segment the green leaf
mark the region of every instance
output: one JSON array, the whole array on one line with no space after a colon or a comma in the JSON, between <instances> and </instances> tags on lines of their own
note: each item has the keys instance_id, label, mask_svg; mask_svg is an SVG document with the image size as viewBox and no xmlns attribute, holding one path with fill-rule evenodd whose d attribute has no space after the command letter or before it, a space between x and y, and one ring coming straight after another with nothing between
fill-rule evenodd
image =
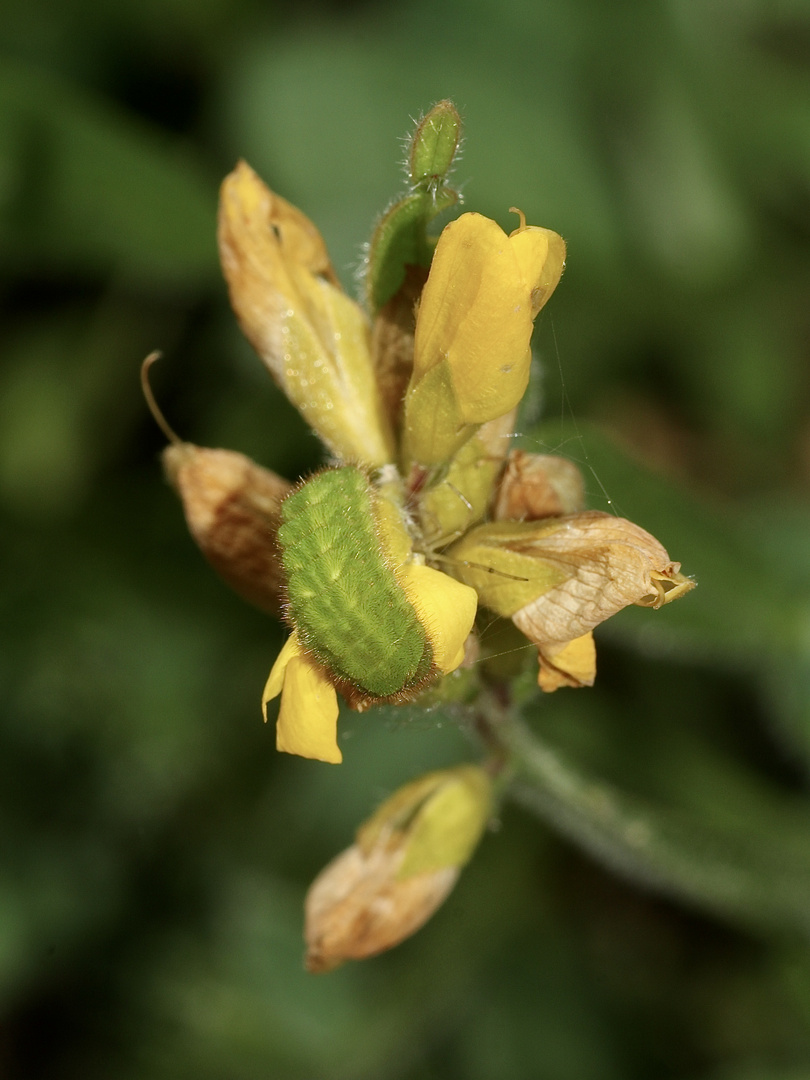
<instances>
[{"instance_id":1,"label":"green leaf","mask_svg":"<svg viewBox=\"0 0 810 1080\"><path fill-rule=\"evenodd\" d=\"M457 194L450 189L445 188L435 193L424 190L413 192L396 201L383 215L375 229L369 247L366 275L366 287L368 302L373 311L377 311L397 293L405 280L407 265L429 267L434 246L427 234L427 226L434 216L457 202Z\"/></svg>"},{"instance_id":2,"label":"green leaf","mask_svg":"<svg viewBox=\"0 0 810 1080\"><path fill-rule=\"evenodd\" d=\"M712 821L704 814L692 814L684 808L655 804L578 770L518 721L503 725L498 733L514 756L516 774L508 791L512 797L612 869L637 882L722 915L757 926L776 927L810 933L810 829L806 807L787 803L778 808L759 796L752 785L750 817L761 816L760 828L751 833L748 816L740 823Z\"/></svg>"},{"instance_id":3,"label":"green leaf","mask_svg":"<svg viewBox=\"0 0 810 1080\"><path fill-rule=\"evenodd\" d=\"M459 114L451 102L442 100L419 121L412 138L408 156L408 174L412 189L389 206L376 225L369 245L365 276L367 301L372 311L378 312L403 286L408 265L429 268L436 239L428 236L427 227L440 212L453 206L458 200L458 193L447 186L446 180L459 144L461 125Z\"/></svg>"}]
</instances>

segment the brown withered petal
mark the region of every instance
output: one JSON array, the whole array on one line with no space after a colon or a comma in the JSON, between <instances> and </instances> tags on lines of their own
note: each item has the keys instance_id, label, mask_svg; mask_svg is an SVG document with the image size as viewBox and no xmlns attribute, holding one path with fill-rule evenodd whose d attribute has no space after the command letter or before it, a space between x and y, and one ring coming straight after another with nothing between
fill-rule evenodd
<instances>
[{"instance_id":1,"label":"brown withered petal","mask_svg":"<svg viewBox=\"0 0 810 1080\"><path fill-rule=\"evenodd\" d=\"M571 514L582 510L585 502L584 482L580 471L573 462L558 456L529 453L518 449L510 452L497 492L493 508L494 520L507 520L530 521L552 516Z\"/></svg>"},{"instance_id":2,"label":"brown withered petal","mask_svg":"<svg viewBox=\"0 0 810 1080\"><path fill-rule=\"evenodd\" d=\"M524 555L531 555L567 571L565 578L536 599L512 614L513 623L535 644L570 641L580 637L623 608L632 604L657 608L688 591L695 584L679 572L680 564L671 561L666 551L654 537L630 521L592 510L560 519L559 528L545 534L534 544L529 537L523 537L518 546L508 545Z\"/></svg>"},{"instance_id":3,"label":"brown withered petal","mask_svg":"<svg viewBox=\"0 0 810 1080\"><path fill-rule=\"evenodd\" d=\"M262 609L278 615L280 609L281 565L276 545L280 503L293 486L276 474L259 466L242 454L229 450L201 448L190 444L180 443L166 448L163 455L164 469L169 480L180 496L190 532L209 563L240 596Z\"/></svg>"},{"instance_id":4,"label":"brown withered petal","mask_svg":"<svg viewBox=\"0 0 810 1080\"><path fill-rule=\"evenodd\" d=\"M460 867L447 867L398 879L398 874L405 852L403 848L392 850L380 843L364 853L358 845L353 845L328 864L310 887L305 906L306 967L310 972L319 973L330 971L345 961L370 958L404 941L424 924L448 896L459 875Z\"/></svg>"},{"instance_id":5,"label":"brown withered petal","mask_svg":"<svg viewBox=\"0 0 810 1080\"><path fill-rule=\"evenodd\" d=\"M593 685L596 673L596 652L592 632L572 641L548 643L538 646L538 657L539 663L538 684L543 691L549 693L563 687L580 687Z\"/></svg>"}]
</instances>

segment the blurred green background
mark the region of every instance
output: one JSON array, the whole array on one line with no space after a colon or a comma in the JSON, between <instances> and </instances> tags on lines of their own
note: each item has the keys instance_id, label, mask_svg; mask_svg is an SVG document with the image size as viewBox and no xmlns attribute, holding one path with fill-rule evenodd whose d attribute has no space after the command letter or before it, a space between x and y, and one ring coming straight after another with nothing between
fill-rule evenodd
<instances>
[{"instance_id":1,"label":"blurred green background","mask_svg":"<svg viewBox=\"0 0 810 1080\"><path fill-rule=\"evenodd\" d=\"M267 0L4 0L0 72L0 502L3 569L0 867L0 1074L4 1077L337 1080L801 1080L810 1076L810 411L810 5L804 0L471 0L286 4ZM278 626L232 597L202 562L158 466L162 439L139 396L138 364L153 347L166 353L152 380L167 417L187 440L241 450L292 478L317 464L320 450L238 334L218 270L214 235L217 184L240 155L319 224L348 287L375 215L401 187L401 141L415 116L443 96L456 100L467 134L458 173L467 205L513 228L512 204L568 239L569 268L536 333L541 367L523 445L567 453L583 465L595 506L610 505L655 533L701 586L671 609L624 612L599 631L600 675L594 691L562 692L537 705L532 723L588 793L611 792L649 835L676 839L628 861L622 836L599 840L597 800L573 813L566 784L534 801L541 817L510 804L446 905L420 935L385 957L317 978L302 972L301 905L307 883L386 793L418 772L477 754L464 725L451 717L346 716L342 768L277 757L258 697L281 637Z\"/></svg>"}]
</instances>

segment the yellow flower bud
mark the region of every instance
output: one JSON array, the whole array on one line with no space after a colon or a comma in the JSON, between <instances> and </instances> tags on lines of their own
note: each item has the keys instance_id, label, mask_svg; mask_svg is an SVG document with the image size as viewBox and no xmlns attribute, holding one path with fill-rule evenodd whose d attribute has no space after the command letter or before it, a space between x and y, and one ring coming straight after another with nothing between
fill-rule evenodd
<instances>
[{"instance_id":1,"label":"yellow flower bud","mask_svg":"<svg viewBox=\"0 0 810 1080\"><path fill-rule=\"evenodd\" d=\"M530 343L534 318L559 281L564 263L565 246L561 237L549 230L524 226L507 236L493 220L468 212L446 226L439 239L419 308L415 337L414 368L404 407L405 461L430 466L447 460L474 432L477 426L505 414L517 405L527 388L531 358Z\"/></svg>"},{"instance_id":2,"label":"yellow flower bud","mask_svg":"<svg viewBox=\"0 0 810 1080\"><path fill-rule=\"evenodd\" d=\"M420 496L419 509L423 532L429 544L435 547L441 547L460 536L483 516L492 498L495 481L500 471L514 430L515 414L514 410L481 426L473 437L468 440L451 459L446 471L432 487L428 487Z\"/></svg>"},{"instance_id":3,"label":"yellow flower bud","mask_svg":"<svg viewBox=\"0 0 810 1080\"><path fill-rule=\"evenodd\" d=\"M336 456L376 467L395 460L393 436L378 395L370 352L368 324L360 307L339 288L319 232L301 212L268 189L244 161L222 183L219 223L220 255L233 306L245 334L293 404Z\"/></svg>"},{"instance_id":4,"label":"yellow flower bud","mask_svg":"<svg viewBox=\"0 0 810 1080\"><path fill-rule=\"evenodd\" d=\"M446 898L478 843L492 810L491 780L482 768L469 765L431 773L402 787L384 803L358 831L355 843L329 864L310 887L306 902L307 969L313 972L330 971L346 960L369 958L397 945L421 927Z\"/></svg>"}]
</instances>

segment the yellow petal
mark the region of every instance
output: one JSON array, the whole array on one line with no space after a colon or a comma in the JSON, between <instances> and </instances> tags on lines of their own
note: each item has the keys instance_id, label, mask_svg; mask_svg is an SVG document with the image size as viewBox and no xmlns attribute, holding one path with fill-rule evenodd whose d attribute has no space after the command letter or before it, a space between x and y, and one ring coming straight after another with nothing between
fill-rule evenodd
<instances>
[{"instance_id":1,"label":"yellow petal","mask_svg":"<svg viewBox=\"0 0 810 1080\"><path fill-rule=\"evenodd\" d=\"M464 660L464 644L472 628L477 608L478 599L475 590L441 572L423 565L409 563L399 571L400 581L426 630L432 646L434 663L445 674L456 669Z\"/></svg>"},{"instance_id":2,"label":"yellow petal","mask_svg":"<svg viewBox=\"0 0 810 1080\"><path fill-rule=\"evenodd\" d=\"M287 665L292 658L303 654L297 632L292 632L279 654L272 668L264 689L262 700L262 705L265 721L267 721L266 703L282 693Z\"/></svg>"},{"instance_id":3,"label":"yellow petal","mask_svg":"<svg viewBox=\"0 0 810 1080\"><path fill-rule=\"evenodd\" d=\"M537 683L544 692L551 692L563 686L573 687L592 686L595 680L596 668L596 655L593 634L589 632L569 642L543 644L538 647L539 670Z\"/></svg>"},{"instance_id":4,"label":"yellow petal","mask_svg":"<svg viewBox=\"0 0 810 1080\"><path fill-rule=\"evenodd\" d=\"M562 239L548 230L524 227L508 237L494 221L477 214L465 214L445 228L439 239L420 303L414 341L414 368L404 404L403 432L406 462L414 461L427 466L446 460L474 433L475 427L508 413L520 401L528 383L531 358L530 343L534 317L559 280L565 251Z\"/></svg>"},{"instance_id":5,"label":"yellow petal","mask_svg":"<svg viewBox=\"0 0 810 1080\"><path fill-rule=\"evenodd\" d=\"M305 656L294 656L287 663L276 732L277 750L331 763L339 763L343 760L336 737L339 707L334 687Z\"/></svg>"},{"instance_id":6,"label":"yellow petal","mask_svg":"<svg viewBox=\"0 0 810 1080\"><path fill-rule=\"evenodd\" d=\"M439 239L419 309L415 338L414 382L447 358L464 420L468 423L482 423L510 410L525 392L529 374L529 342L532 330L530 293L508 237L495 222L478 214L468 213L446 226Z\"/></svg>"},{"instance_id":7,"label":"yellow petal","mask_svg":"<svg viewBox=\"0 0 810 1080\"><path fill-rule=\"evenodd\" d=\"M263 220L272 225L272 231L258 230L253 234L254 253L265 261L274 261L274 252L285 252L287 260L325 278L337 286L338 280L331 263L326 246L318 229L299 209L277 194L269 191L254 171L244 161L240 161L223 185L223 215L233 214L241 203L242 212L247 220Z\"/></svg>"},{"instance_id":8,"label":"yellow petal","mask_svg":"<svg viewBox=\"0 0 810 1080\"><path fill-rule=\"evenodd\" d=\"M336 728L339 709L335 689L303 652L297 633L293 631L282 649L272 669L264 691L262 702L265 719L267 702L281 693L282 697L277 723L276 742L278 750L332 763L340 763L343 758L336 741Z\"/></svg>"},{"instance_id":9,"label":"yellow petal","mask_svg":"<svg viewBox=\"0 0 810 1080\"><path fill-rule=\"evenodd\" d=\"M566 246L561 236L551 230L543 228L524 225L509 235L510 246L520 267L524 282L530 291L532 318L535 318L558 284L565 265Z\"/></svg>"}]
</instances>

